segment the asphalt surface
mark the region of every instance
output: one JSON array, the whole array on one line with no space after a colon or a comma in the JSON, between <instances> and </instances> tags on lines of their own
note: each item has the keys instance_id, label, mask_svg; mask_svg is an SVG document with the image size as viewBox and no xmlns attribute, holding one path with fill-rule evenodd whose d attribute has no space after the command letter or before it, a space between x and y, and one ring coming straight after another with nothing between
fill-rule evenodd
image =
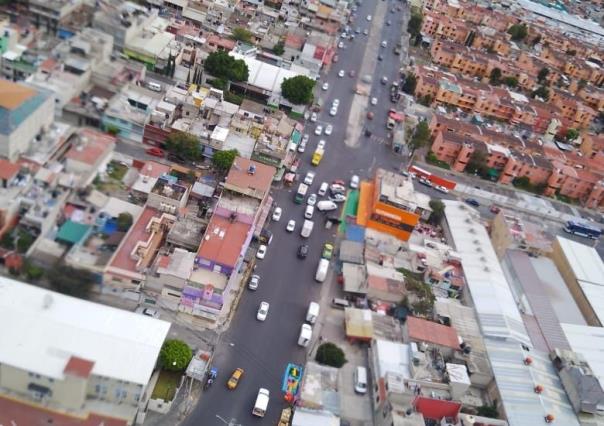
<instances>
[{"instance_id":1,"label":"asphalt surface","mask_svg":"<svg viewBox=\"0 0 604 426\"><path fill-rule=\"evenodd\" d=\"M309 302L320 298L322 285L317 283L314 278L323 243L335 239L335 227L329 230L324 228L324 215L317 211L314 218L315 226L310 238L304 239L299 235L305 205L296 205L293 201L295 187L273 190L274 203L284 209L281 221L268 225L274 236L265 259L260 261L255 272L261 276L259 288L253 292L246 289L228 331L222 335L216 349L214 365L219 371L217 383L203 393L198 404L182 424L187 425L245 425L258 424L275 425L284 405L281 383L288 362L305 363L306 349L296 344ZM339 61L320 82L329 81L329 90L317 93L326 100L318 122L334 124L332 136L314 136L315 123L309 123L305 130L311 137L305 153L300 155L302 177L308 169L317 173L310 192L316 192L322 181L330 182L337 178L348 181L354 173L362 179L371 176L375 167L400 168L401 157L395 156L386 145L364 137L357 148L349 148L344 142L346 128L355 81L347 75L350 70L359 71L368 38L360 34L353 42L346 41L347 48L339 52ZM380 30L389 45L382 61L377 63L376 75L390 75L389 79L396 77L402 59L391 52L403 29L396 21L400 21L402 12L397 11L396 16L388 11L387 18L393 21L390 27L377 22L374 31ZM376 134L386 137L385 120L389 108L388 87L380 85L379 79L374 79L372 93L385 97L375 108ZM262 419L254 418L251 413L259 387L270 389L270 402L266 416ZM366 21L365 17L372 13L377 3L367 0L358 8L356 22L350 26L365 28L374 23ZM315 168L309 163L318 139L326 139L326 152L320 165ZM234 369L240 367L246 371L236 391L226 390L226 382ZM261 301L270 302L270 308L266 322L256 321L256 312ZM297 259L296 252L301 243L310 244L310 254L305 260ZM328 113L331 102L336 96L340 101L337 117L330 117ZM296 219L297 229L291 234L284 229L288 219ZM341 68L348 73L343 79L336 75ZM403 5L397 1L389 0L389 5ZM381 126L376 125L379 117ZM379 49L379 45L369 47Z\"/></svg>"}]
</instances>

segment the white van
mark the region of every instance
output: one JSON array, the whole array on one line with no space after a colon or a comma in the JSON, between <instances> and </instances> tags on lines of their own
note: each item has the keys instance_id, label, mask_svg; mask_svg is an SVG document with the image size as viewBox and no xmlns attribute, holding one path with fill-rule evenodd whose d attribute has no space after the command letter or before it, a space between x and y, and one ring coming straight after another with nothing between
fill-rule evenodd
<instances>
[{"instance_id":1,"label":"white van","mask_svg":"<svg viewBox=\"0 0 604 426\"><path fill-rule=\"evenodd\" d=\"M361 366L357 366L355 369L353 374L354 378L354 388L355 392L361 394L365 394L367 390L367 369Z\"/></svg>"},{"instance_id":2,"label":"white van","mask_svg":"<svg viewBox=\"0 0 604 426\"><path fill-rule=\"evenodd\" d=\"M338 208L337 204L335 202L327 200L323 200L325 201L319 201L316 205L317 209L322 212L326 211L330 211L337 210Z\"/></svg>"},{"instance_id":3,"label":"white van","mask_svg":"<svg viewBox=\"0 0 604 426\"><path fill-rule=\"evenodd\" d=\"M307 324L302 324L300 334L298 340L298 345L305 347L307 347L312 337L312 330L311 326Z\"/></svg>"},{"instance_id":4,"label":"white van","mask_svg":"<svg viewBox=\"0 0 604 426\"><path fill-rule=\"evenodd\" d=\"M323 282L325 280L328 270L329 265L329 261L326 259L321 259L319 262L315 277L315 280L319 282Z\"/></svg>"},{"instance_id":5,"label":"white van","mask_svg":"<svg viewBox=\"0 0 604 426\"><path fill-rule=\"evenodd\" d=\"M319 315L320 310L320 306L318 303L314 302L310 302L307 312L306 317L306 321L310 323L311 324L315 324L316 321Z\"/></svg>"},{"instance_id":6,"label":"white van","mask_svg":"<svg viewBox=\"0 0 604 426\"><path fill-rule=\"evenodd\" d=\"M305 238L309 237L312 231L314 226L314 222L310 220L305 220L302 227L301 232L301 236Z\"/></svg>"},{"instance_id":7,"label":"white van","mask_svg":"<svg viewBox=\"0 0 604 426\"><path fill-rule=\"evenodd\" d=\"M324 196L327 192L329 187L329 185L327 182L322 182L318 191L318 195L320 196Z\"/></svg>"},{"instance_id":8,"label":"white van","mask_svg":"<svg viewBox=\"0 0 604 426\"><path fill-rule=\"evenodd\" d=\"M150 90L157 92L161 92L162 90L162 85L158 83L151 81L150 81L146 83L147 88Z\"/></svg>"},{"instance_id":9,"label":"white van","mask_svg":"<svg viewBox=\"0 0 604 426\"><path fill-rule=\"evenodd\" d=\"M304 217L307 219L312 219L314 212L314 206L310 205L307 205L304 213Z\"/></svg>"},{"instance_id":10,"label":"white van","mask_svg":"<svg viewBox=\"0 0 604 426\"><path fill-rule=\"evenodd\" d=\"M258 393L254 407L252 411L252 415L259 417L264 417L268 406L270 393L266 388L260 388Z\"/></svg>"}]
</instances>

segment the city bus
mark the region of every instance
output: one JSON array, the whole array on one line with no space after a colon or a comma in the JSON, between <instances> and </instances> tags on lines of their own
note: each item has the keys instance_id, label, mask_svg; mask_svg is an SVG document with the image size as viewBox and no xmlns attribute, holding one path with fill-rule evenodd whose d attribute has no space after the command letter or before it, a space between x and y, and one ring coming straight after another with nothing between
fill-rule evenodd
<instances>
[{"instance_id":1,"label":"city bus","mask_svg":"<svg viewBox=\"0 0 604 426\"><path fill-rule=\"evenodd\" d=\"M590 224L575 222L577 221L568 221L564 229L565 232L576 235L592 239L598 239L602 235L603 231L599 228Z\"/></svg>"}]
</instances>

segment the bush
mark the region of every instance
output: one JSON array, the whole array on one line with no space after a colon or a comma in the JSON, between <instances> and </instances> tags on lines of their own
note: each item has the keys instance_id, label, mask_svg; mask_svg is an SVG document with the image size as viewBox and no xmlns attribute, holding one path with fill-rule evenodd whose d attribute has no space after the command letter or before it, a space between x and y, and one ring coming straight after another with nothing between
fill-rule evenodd
<instances>
[{"instance_id":1,"label":"bush","mask_svg":"<svg viewBox=\"0 0 604 426\"><path fill-rule=\"evenodd\" d=\"M161 368L168 371L184 371L193 357L192 349L183 341L174 339L170 339L165 341L160 351L159 358Z\"/></svg>"},{"instance_id":2,"label":"bush","mask_svg":"<svg viewBox=\"0 0 604 426\"><path fill-rule=\"evenodd\" d=\"M235 159L239 154L235 148L231 150L223 151L219 151L215 152L212 158L212 162L214 166L221 171L225 171L229 170L233 163Z\"/></svg>"},{"instance_id":3,"label":"bush","mask_svg":"<svg viewBox=\"0 0 604 426\"><path fill-rule=\"evenodd\" d=\"M44 274L44 270L41 268L37 266L26 260L24 263L23 267L23 271L25 276L28 281L33 282L34 282L40 279Z\"/></svg>"},{"instance_id":4,"label":"bush","mask_svg":"<svg viewBox=\"0 0 604 426\"><path fill-rule=\"evenodd\" d=\"M434 153L435 152L429 151L425 158L425 159L427 163L431 164L444 169L450 170L450 165L444 161L438 159Z\"/></svg>"},{"instance_id":5,"label":"bush","mask_svg":"<svg viewBox=\"0 0 604 426\"><path fill-rule=\"evenodd\" d=\"M226 101L240 106L243 101L244 97L240 95L238 95L232 92L224 92L223 94L225 102Z\"/></svg>"},{"instance_id":6,"label":"bush","mask_svg":"<svg viewBox=\"0 0 604 426\"><path fill-rule=\"evenodd\" d=\"M14 238L10 232L6 232L2 237L0 240L0 246L4 248L10 250L14 250L15 246Z\"/></svg>"},{"instance_id":7,"label":"bush","mask_svg":"<svg viewBox=\"0 0 604 426\"><path fill-rule=\"evenodd\" d=\"M126 232L131 226L133 222L133 218L131 214L127 212L123 212L118 215L117 220L117 227L118 231L122 232Z\"/></svg>"},{"instance_id":8,"label":"bush","mask_svg":"<svg viewBox=\"0 0 604 426\"><path fill-rule=\"evenodd\" d=\"M22 254L27 252L28 250L35 240L35 237L33 236L29 233L25 231L20 230L18 234L17 243L16 248L17 246L17 251Z\"/></svg>"},{"instance_id":9,"label":"bush","mask_svg":"<svg viewBox=\"0 0 604 426\"><path fill-rule=\"evenodd\" d=\"M315 356L315 360L320 364L326 365L338 368L342 367L347 361L343 350L333 343L329 342L320 345Z\"/></svg>"},{"instance_id":10,"label":"bush","mask_svg":"<svg viewBox=\"0 0 604 426\"><path fill-rule=\"evenodd\" d=\"M48 271L47 275L50 286L57 292L68 295L81 298L87 298L95 281L94 276L92 273L86 270L73 268L65 265L56 265Z\"/></svg>"},{"instance_id":11,"label":"bush","mask_svg":"<svg viewBox=\"0 0 604 426\"><path fill-rule=\"evenodd\" d=\"M114 136L118 135L120 131L120 130L117 126L109 124L109 125L106 126L106 132Z\"/></svg>"}]
</instances>

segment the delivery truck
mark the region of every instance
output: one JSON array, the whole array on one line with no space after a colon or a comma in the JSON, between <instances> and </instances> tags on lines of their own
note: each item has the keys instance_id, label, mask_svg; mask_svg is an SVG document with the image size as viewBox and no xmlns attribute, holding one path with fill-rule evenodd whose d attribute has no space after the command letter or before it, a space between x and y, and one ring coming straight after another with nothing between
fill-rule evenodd
<instances>
[{"instance_id":1,"label":"delivery truck","mask_svg":"<svg viewBox=\"0 0 604 426\"><path fill-rule=\"evenodd\" d=\"M260 388L258 393L254 407L252 411L252 415L259 417L264 417L268 406L270 394L268 390L264 388Z\"/></svg>"}]
</instances>

